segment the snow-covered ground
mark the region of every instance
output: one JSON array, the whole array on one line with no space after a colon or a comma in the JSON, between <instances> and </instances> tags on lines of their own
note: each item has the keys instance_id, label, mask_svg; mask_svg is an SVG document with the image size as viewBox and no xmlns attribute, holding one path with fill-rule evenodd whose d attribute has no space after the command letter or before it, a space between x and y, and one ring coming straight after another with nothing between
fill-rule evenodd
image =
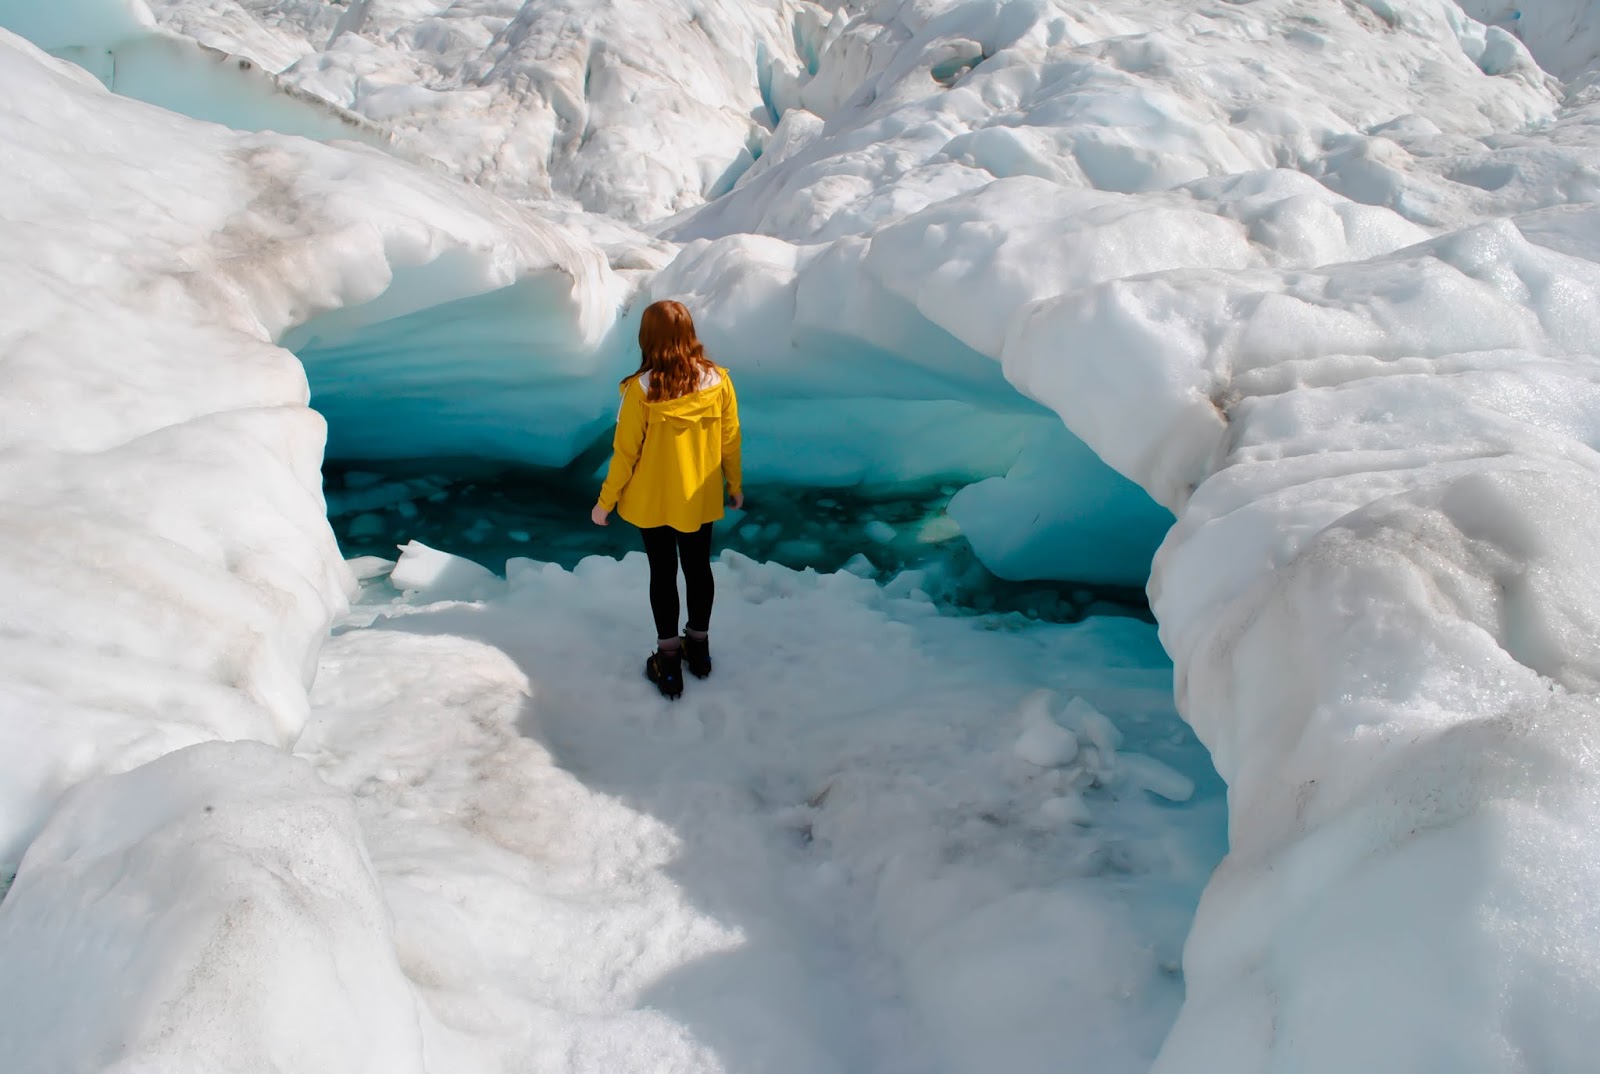
<instances>
[{"instance_id":1,"label":"snow-covered ground","mask_svg":"<svg viewBox=\"0 0 1600 1074\"><path fill-rule=\"evenodd\" d=\"M666 707L640 674L636 640L644 557L586 559L573 570L514 559L506 580L417 548L395 574L420 588L402 604L379 582L325 649L309 726L295 751L354 796L374 868L393 911L400 963L436 1019L436 1070L868 1071L1146 1069L1182 995L1177 963L1194 898L1222 851L1221 790L1206 757L1171 707L1170 670L1149 625L1124 617L1062 625L940 615L907 574L886 588L846 572L821 576L725 555L717 568L717 672Z\"/></svg>"},{"instance_id":2,"label":"snow-covered ground","mask_svg":"<svg viewBox=\"0 0 1600 1074\"><path fill-rule=\"evenodd\" d=\"M505 584L462 562L394 616L326 638L352 589L320 508L321 447L351 459L470 454L550 466L588 465L642 300L684 298L747 399L752 482L960 489L948 512L997 575L1149 585L1178 706L1228 785L1228 854L1208 883L1183 954L1183 1005L1157 1071L1584 1070L1600 1030L1597 755L1600 471L1600 90L1594 3L1266 0L1243 4L946 0L535 3L425 0L0 0L0 21L81 70L0 33L0 531L8 535L0 683L0 861L19 867L0 909L0 1050L24 1069L716 1069L985 1069L1067 1064L1068 1036L1112 1067L1137 1069L1158 1046L1180 986L1161 972L1207 858L1205 794L1181 810L1090 795L1085 833L1062 766L1018 767L1095 739L1066 694L1107 688L1092 667L1140 653L1137 696L1098 699L1139 753L1165 713L1147 634L1092 646L1103 623L997 632L849 574L823 579L730 559L718 680L664 717L638 682L637 563L515 570ZM1168 771L1125 755L1118 777L1178 787ZM895 639L896 673L862 640L869 627ZM1092 844L1111 873L1066 878ZM417 551L395 580L414 588L434 561ZM1117 880L1118 844L1146 867ZM1024 695L1056 687L1060 712ZM787 684L765 697L741 676Z\"/></svg>"}]
</instances>

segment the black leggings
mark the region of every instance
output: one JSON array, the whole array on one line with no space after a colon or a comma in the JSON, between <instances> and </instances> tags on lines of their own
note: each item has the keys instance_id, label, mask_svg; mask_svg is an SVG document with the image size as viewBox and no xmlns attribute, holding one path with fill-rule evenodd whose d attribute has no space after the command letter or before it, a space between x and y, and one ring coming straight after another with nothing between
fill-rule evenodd
<instances>
[{"instance_id":1,"label":"black leggings","mask_svg":"<svg viewBox=\"0 0 1600 1074\"><path fill-rule=\"evenodd\" d=\"M680 609L677 576L680 562L685 580L689 629L704 632L708 630L714 595L714 585L710 564L712 524L708 523L693 533L683 533L669 526L640 529L650 568L649 598L659 640L678 637Z\"/></svg>"}]
</instances>

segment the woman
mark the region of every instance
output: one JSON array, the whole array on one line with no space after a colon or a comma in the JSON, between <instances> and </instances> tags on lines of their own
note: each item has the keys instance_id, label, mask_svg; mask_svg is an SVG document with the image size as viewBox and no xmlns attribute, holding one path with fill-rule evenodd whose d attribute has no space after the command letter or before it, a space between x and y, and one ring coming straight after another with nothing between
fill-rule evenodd
<instances>
[{"instance_id":1,"label":"woman","mask_svg":"<svg viewBox=\"0 0 1600 1074\"><path fill-rule=\"evenodd\" d=\"M736 508L743 508L740 431L736 397L729 373L706 358L687 307L675 301L658 301L645 309L638 334L642 358L639 368L620 383L621 402L608 473L591 516L596 525L607 525L611 509L641 530L650 570L649 596L658 638L657 651L646 660L645 673L669 699L682 695L682 664L702 680L712 672L708 634L714 591L710 560L712 523L724 515L724 485ZM688 616L684 636L680 639L677 576L680 563L685 580Z\"/></svg>"}]
</instances>

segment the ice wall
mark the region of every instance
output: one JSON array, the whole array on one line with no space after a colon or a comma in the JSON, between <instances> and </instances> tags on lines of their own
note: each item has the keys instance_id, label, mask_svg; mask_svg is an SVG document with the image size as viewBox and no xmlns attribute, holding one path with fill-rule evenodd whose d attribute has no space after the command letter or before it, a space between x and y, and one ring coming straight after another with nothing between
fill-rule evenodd
<instances>
[{"instance_id":1,"label":"ice wall","mask_svg":"<svg viewBox=\"0 0 1600 1074\"><path fill-rule=\"evenodd\" d=\"M311 408L302 364L271 340L320 313L374 300L396 313L418 297L395 282L447 265L429 290L465 297L530 281L592 354L614 314L609 269L591 245L492 198L374 152L207 126L107 93L93 77L0 30L0 206L0 532L6 535L0 671L0 873L0 937L8 967L0 1052L21 1069L90 1068L130 1055L166 1070L186 1062L256 1063L308 1071L417 1069L416 1018L348 806L278 750L299 734L318 650L351 582L325 520L319 480L325 424ZM116 975L131 973L151 991L130 996Z\"/></svg>"},{"instance_id":2,"label":"ice wall","mask_svg":"<svg viewBox=\"0 0 1600 1074\"><path fill-rule=\"evenodd\" d=\"M1593 912L1570 895L1592 885L1596 868L1594 771L1596 577L1589 560L1596 492L1596 398L1600 264L1542 246L1537 221L1483 225L1383 259L1307 273L1155 277L1037 307L1008 350L1007 365L1030 390L1072 398L1073 364L1059 362L1049 341L1064 333L1140 343L1121 406L1136 406L1149 380L1196 383L1149 436L1104 430L1096 441L1146 485L1186 501L1152 573L1150 594L1179 675L1179 703L1230 784L1231 852L1204 899L1185 958L1190 999L1157 1070L1264 1070L1293 1057L1299 1069L1576 1069L1594 1031L1600 960ZM1593 209L1562 214L1563 232L1595 235Z\"/></svg>"},{"instance_id":3,"label":"ice wall","mask_svg":"<svg viewBox=\"0 0 1600 1074\"><path fill-rule=\"evenodd\" d=\"M160 113L107 95L91 78L5 35L5 204L11 221L3 232L5 388L0 394L5 472L7 634L4 681L13 704L4 734L9 757L0 856L13 863L58 793L95 772L135 765L179 746L211 737L287 740L304 717L304 689L319 638L342 597L341 567L322 520L318 476L321 418L305 407L305 378L290 354L267 345L264 322L314 300L317 281L298 283L283 272L293 245L274 245L268 217L240 209L259 196L273 161L292 168L299 160L211 128L176 129ZM95 164L63 176L63 164L86 153Z\"/></svg>"},{"instance_id":4,"label":"ice wall","mask_svg":"<svg viewBox=\"0 0 1600 1074\"><path fill-rule=\"evenodd\" d=\"M892 233L873 249L854 241L815 247L734 241L687 253L671 273L648 278L679 251L621 224L702 198L681 176L709 168L743 168L712 136L716 123L671 95L737 102L753 86L762 94L754 138L800 103L800 91L847 20L807 6L716 8L680 27L684 13L655 8L644 24L627 4L555 9L523 5L509 24L497 5L459 5L431 14L365 6L337 15L318 3L259 8L159 2L157 28L143 8L103 4L92 19L52 21L23 8L0 12L127 94L240 128L271 127L320 138L367 136L493 187L557 197L539 210L587 232L627 274L646 281L636 303L678 291L695 300L716 358L737 370L751 431L746 460L753 480L823 485L921 485L990 481L974 504L1019 506L1015 518L1037 518L1021 536L967 511L971 542L987 564L1001 575L1140 584L1169 518L1071 437L1035 435L1043 412L1007 386L996 365L993 339L980 352L895 291L923 254ZM343 457L484 456L562 467L603 437L611 416L610 382L628 369L632 320L623 322L597 359L532 280L502 294L452 299L449 266L442 261L427 274L403 273L388 297L359 314L316 318L283 340L306 364L316 407L331 423L330 453ZM529 128L534 103L604 126L604 137L540 151L548 161L548 186L532 191L539 167L518 146L549 131ZM1024 443L1031 445L1024 467L1060 475L1047 513L1019 503L1032 494L1016 469ZM1132 234L1114 227L1095 273L1112 276L1145 267L1123 255ZM691 76L658 53L681 40L716 61ZM1004 291L971 305L972 316L997 325L1016 295ZM473 137L517 154L498 172L473 159ZM571 50L585 48L599 76L571 86ZM790 120L765 171L791 157L801 142ZM655 110L623 108L645 85L668 89ZM620 220L577 215L562 207L584 183L576 201ZM420 114L395 112L395 95L414 104L431 93L436 99ZM1111 532L1121 534L1117 556L1093 556ZM639 153L640 123L665 143ZM639 176L641 162L683 174ZM337 108L359 100L372 122ZM1015 191L996 191L984 205L999 205ZM1040 288L1062 285L1046 273Z\"/></svg>"},{"instance_id":5,"label":"ice wall","mask_svg":"<svg viewBox=\"0 0 1600 1074\"><path fill-rule=\"evenodd\" d=\"M306 762L258 742L211 742L178 750L129 772L89 782L69 797L30 846L27 863L0 910L0 944L11 970L0 983L0 1043L11 1070L292 1070L306 1074L423 1074L422 1011L396 957L388 910L365 852L351 796L326 784Z\"/></svg>"}]
</instances>

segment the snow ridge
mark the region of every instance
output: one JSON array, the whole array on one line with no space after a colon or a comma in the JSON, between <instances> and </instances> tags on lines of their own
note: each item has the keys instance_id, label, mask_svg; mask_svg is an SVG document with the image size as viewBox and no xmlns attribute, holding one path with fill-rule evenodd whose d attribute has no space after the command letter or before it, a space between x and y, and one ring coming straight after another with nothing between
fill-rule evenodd
<instances>
[{"instance_id":1,"label":"snow ridge","mask_svg":"<svg viewBox=\"0 0 1600 1074\"><path fill-rule=\"evenodd\" d=\"M500 202L377 153L207 126L109 94L91 77L0 30L7 227L1 231L0 531L11 537L0 575L7 592L0 734L9 762L0 827L0 944L9 956L0 1051L27 1069L95 1068L120 1059L167 1069L214 1061L300 1070L422 1070L414 991L398 971L385 908L346 800L284 751L301 734L319 651L353 584L326 523L319 478L325 423L309 406L304 367L271 340L317 314L385 296L403 312L405 271L449 257L453 286L474 292L540 279L577 337L591 330L590 351L613 316L609 269L591 247ZM69 1007L83 1018L71 1034L52 1021Z\"/></svg>"}]
</instances>

